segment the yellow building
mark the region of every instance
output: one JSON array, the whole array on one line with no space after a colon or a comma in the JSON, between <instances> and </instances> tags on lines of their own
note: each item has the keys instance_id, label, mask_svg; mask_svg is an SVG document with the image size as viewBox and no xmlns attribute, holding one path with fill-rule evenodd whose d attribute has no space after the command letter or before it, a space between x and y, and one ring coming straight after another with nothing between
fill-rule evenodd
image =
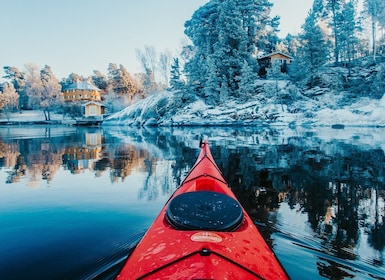
<instances>
[{"instance_id":1,"label":"yellow building","mask_svg":"<svg viewBox=\"0 0 385 280\"><path fill-rule=\"evenodd\" d=\"M73 83L63 88L64 101L66 102L77 101L101 101L101 90L87 81L79 81L74 83Z\"/></svg>"}]
</instances>

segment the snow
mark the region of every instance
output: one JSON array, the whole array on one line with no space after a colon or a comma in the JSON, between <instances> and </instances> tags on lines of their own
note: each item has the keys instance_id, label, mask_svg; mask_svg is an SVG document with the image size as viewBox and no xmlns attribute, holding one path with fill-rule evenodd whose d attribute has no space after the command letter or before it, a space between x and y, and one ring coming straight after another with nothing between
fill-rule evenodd
<instances>
[{"instance_id":1,"label":"snow","mask_svg":"<svg viewBox=\"0 0 385 280\"><path fill-rule=\"evenodd\" d=\"M341 97L333 92L323 93L322 98L301 98L295 97L296 101L292 104L279 104L279 98L287 96L288 81L280 81L280 91L278 95L271 94L270 96L262 98L257 95L244 102L234 99L230 99L224 104L219 104L218 106L208 105L201 99L197 98L192 102L178 108L172 107L179 102L181 93L170 91L159 92L130 106L106 119L103 125L155 126L202 126L249 125L302 126L310 126L314 127L339 125L360 127L369 126L376 126L381 127L385 126L385 98L379 99L362 98L351 104L343 106L339 105ZM43 112L30 110L12 114L9 120L15 122L32 122L45 120ZM50 119L54 121L67 122L61 114L52 114ZM0 122L7 122L6 114L0 114Z\"/></svg>"},{"instance_id":2,"label":"snow","mask_svg":"<svg viewBox=\"0 0 385 280\"><path fill-rule=\"evenodd\" d=\"M368 98L359 98L354 102L345 104L343 95L331 90L326 91L318 89L323 94L314 94L315 89L310 93L301 93L288 81L265 81L259 81L259 86L269 89L278 86L278 92L274 93L266 91L263 95L257 94L244 101L229 98L226 103L215 106L206 104L202 99L196 98L190 103L178 108L172 107L180 101L182 93L167 91L160 92L130 106L106 119L103 125L164 126L196 126L253 125L300 126L332 126L336 125L345 126L385 126L385 97L379 100ZM157 114L161 105L166 110L161 115Z\"/></svg>"}]
</instances>

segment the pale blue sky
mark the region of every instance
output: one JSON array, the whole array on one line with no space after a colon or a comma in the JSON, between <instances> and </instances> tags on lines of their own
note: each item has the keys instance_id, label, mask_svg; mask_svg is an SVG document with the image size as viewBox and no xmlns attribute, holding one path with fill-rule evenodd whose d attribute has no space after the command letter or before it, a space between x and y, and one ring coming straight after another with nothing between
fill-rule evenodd
<instances>
[{"instance_id":1,"label":"pale blue sky","mask_svg":"<svg viewBox=\"0 0 385 280\"><path fill-rule=\"evenodd\" d=\"M136 57L135 49L143 49L145 45L154 46L158 52L168 49L176 54L180 50L182 43L186 38L184 34L184 22L190 19L196 9L208 2L207 0L64 0L0 0L1 13L0 18L1 37L0 50L0 59L1 75L5 74L1 68L6 65L14 66L23 71L25 63L35 63L41 68L45 65L50 65L58 79L66 77L72 72L85 76L90 76L95 68L105 74L110 62L124 65L131 73L141 72L141 68ZM275 5L272 15L281 15L281 35L283 36L288 32L298 32L313 1L309 0L271 0Z\"/></svg>"}]
</instances>

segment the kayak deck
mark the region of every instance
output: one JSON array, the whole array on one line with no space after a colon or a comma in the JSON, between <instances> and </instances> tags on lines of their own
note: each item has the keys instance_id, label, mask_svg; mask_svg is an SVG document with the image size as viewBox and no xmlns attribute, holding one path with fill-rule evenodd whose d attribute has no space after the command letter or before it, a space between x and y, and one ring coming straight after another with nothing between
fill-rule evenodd
<instances>
[{"instance_id":1,"label":"kayak deck","mask_svg":"<svg viewBox=\"0 0 385 280\"><path fill-rule=\"evenodd\" d=\"M127 261L117 278L118 280L127 279L288 279L288 276L248 215L239 203L223 178L219 169L213 159L207 143L205 141L201 146L201 151L196 162L185 179L169 200Z\"/></svg>"}]
</instances>

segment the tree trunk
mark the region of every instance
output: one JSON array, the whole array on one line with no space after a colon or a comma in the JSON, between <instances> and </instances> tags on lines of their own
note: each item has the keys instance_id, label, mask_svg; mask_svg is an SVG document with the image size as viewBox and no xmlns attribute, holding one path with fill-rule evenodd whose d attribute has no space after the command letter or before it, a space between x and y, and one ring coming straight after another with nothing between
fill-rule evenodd
<instances>
[{"instance_id":1,"label":"tree trunk","mask_svg":"<svg viewBox=\"0 0 385 280\"><path fill-rule=\"evenodd\" d=\"M50 111L45 109L43 110L45 118L46 121L50 121Z\"/></svg>"},{"instance_id":2,"label":"tree trunk","mask_svg":"<svg viewBox=\"0 0 385 280\"><path fill-rule=\"evenodd\" d=\"M374 63L376 60L376 25L375 21L372 16L372 45L373 59Z\"/></svg>"}]
</instances>

